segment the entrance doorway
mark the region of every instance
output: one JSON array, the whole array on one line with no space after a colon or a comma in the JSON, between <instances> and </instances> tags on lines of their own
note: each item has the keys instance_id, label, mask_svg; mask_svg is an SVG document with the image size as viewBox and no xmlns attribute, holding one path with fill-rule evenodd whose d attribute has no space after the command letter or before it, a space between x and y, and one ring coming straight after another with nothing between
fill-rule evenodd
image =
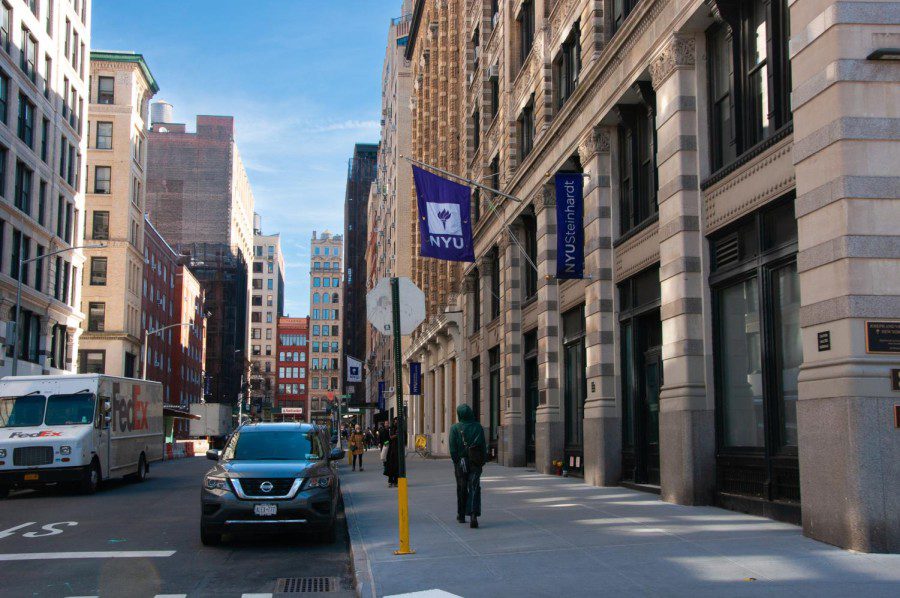
<instances>
[{"instance_id":1,"label":"entrance doorway","mask_svg":"<svg viewBox=\"0 0 900 598\"><path fill-rule=\"evenodd\" d=\"M587 387L586 382L585 328L584 307L580 306L562 315L563 331L564 386L565 424L565 442L564 446L565 464L571 474L583 475L584 434L583 430L584 408Z\"/></svg>"},{"instance_id":2,"label":"entrance doorway","mask_svg":"<svg viewBox=\"0 0 900 598\"><path fill-rule=\"evenodd\" d=\"M639 484L660 485L659 419L659 394L663 382L661 353L662 333L659 308L660 297L658 268L653 268L619 284L623 406L623 451L622 476L624 480Z\"/></svg>"},{"instance_id":3,"label":"entrance doorway","mask_svg":"<svg viewBox=\"0 0 900 598\"><path fill-rule=\"evenodd\" d=\"M534 466L536 459L535 455L536 437L536 411L539 401L537 347L537 331L535 330L524 334L524 347L525 351L524 362L524 382L523 386L525 402L525 444L526 465Z\"/></svg>"}]
</instances>

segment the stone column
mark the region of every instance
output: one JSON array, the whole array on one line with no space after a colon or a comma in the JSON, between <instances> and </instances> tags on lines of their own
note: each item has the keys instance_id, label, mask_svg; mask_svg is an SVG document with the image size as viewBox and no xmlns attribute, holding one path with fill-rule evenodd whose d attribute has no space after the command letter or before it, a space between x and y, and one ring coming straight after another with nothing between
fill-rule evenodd
<instances>
[{"instance_id":1,"label":"stone column","mask_svg":"<svg viewBox=\"0 0 900 598\"><path fill-rule=\"evenodd\" d=\"M584 476L587 483L600 486L616 485L621 478L621 406L617 404L615 368L616 352L614 340L615 318L613 307L614 285L612 281L611 215L610 171L611 167L610 144L610 130L605 127L596 127L582 142L579 148L579 156L586 175L584 200L585 252L585 274L591 277L586 289L586 358L587 396L584 412Z\"/></svg>"},{"instance_id":2,"label":"stone column","mask_svg":"<svg viewBox=\"0 0 900 598\"><path fill-rule=\"evenodd\" d=\"M704 250L704 241L700 228L701 202L697 148L697 76L695 68L695 40L692 34L674 34L649 66L656 94L656 107L661 305L663 341L663 383L660 395L660 439L661 493L664 500L681 504L709 504L714 491L715 445L714 402L705 385L704 323L709 314L710 306L700 265Z\"/></svg>"},{"instance_id":3,"label":"stone column","mask_svg":"<svg viewBox=\"0 0 900 598\"><path fill-rule=\"evenodd\" d=\"M67 327L67 338L65 354L65 370L72 372L76 372L77 357L78 359L77 353L78 339L83 331L79 328L75 327Z\"/></svg>"},{"instance_id":4,"label":"stone column","mask_svg":"<svg viewBox=\"0 0 900 598\"><path fill-rule=\"evenodd\" d=\"M866 343L868 322L900 322L900 208L900 119L897 112L900 71L896 60L866 59L874 50L898 46L897 6L850 1L839 4L796 0L790 4L794 137L793 155L796 171L800 298L803 363L799 377L798 434L803 530L807 536L842 547L867 552L900 552L900 429L895 428L894 411L900 403L900 393L891 390L891 368L900 368L900 353L878 353ZM831 349L819 351L818 334L830 333Z\"/></svg>"},{"instance_id":5,"label":"stone column","mask_svg":"<svg viewBox=\"0 0 900 598\"><path fill-rule=\"evenodd\" d=\"M525 465L525 426L522 381L523 362L521 312L522 293L521 282L521 264L526 261L521 254L522 250L510 237L510 232L503 230L500 244L501 260L502 296L504 300L502 312L504 318L501 342L504 382L504 408L502 421L499 463L508 466L521 467ZM512 233L522 244L521 228L517 226L511 226Z\"/></svg>"},{"instance_id":6,"label":"stone column","mask_svg":"<svg viewBox=\"0 0 900 598\"><path fill-rule=\"evenodd\" d=\"M52 345L52 327L51 320L46 316L41 318L40 329L39 351L38 352L42 375L49 375L48 355L50 354Z\"/></svg>"},{"instance_id":7,"label":"stone column","mask_svg":"<svg viewBox=\"0 0 900 598\"><path fill-rule=\"evenodd\" d=\"M486 346L485 326L491 321L490 314L492 296L491 291L491 271L489 258L486 254L478 260L480 291L480 327L477 334L480 338L479 346L482 350L480 354L481 362L481 393L482 399L479 409L480 421L485 429L486 438L489 438L490 422L490 369L488 357L489 353Z\"/></svg>"},{"instance_id":8,"label":"stone column","mask_svg":"<svg viewBox=\"0 0 900 598\"><path fill-rule=\"evenodd\" d=\"M538 342L539 402L536 415L535 436L536 470L549 474L552 470L552 460L563 460L564 436L562 403L560 389L560 339L559 288L555 279L557 250L557 223L555 207L555 190L552 184L547 184L540 190L534 202L537 220L538 270Z\"/></svg>"}]
</instances>

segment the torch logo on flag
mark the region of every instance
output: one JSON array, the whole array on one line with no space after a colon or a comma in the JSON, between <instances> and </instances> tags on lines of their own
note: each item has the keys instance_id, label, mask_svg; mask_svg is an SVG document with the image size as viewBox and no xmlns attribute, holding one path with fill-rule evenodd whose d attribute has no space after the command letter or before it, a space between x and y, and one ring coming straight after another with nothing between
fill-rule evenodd
<instances>
[{"instance_id":1,"label":"torch logo on flag","mask_svg":"<svg viewBox=\"0 0 900 598\"><path fill-rule=\"evenodd\" d=\"M470 215L470 191L468 187L443 178L413 166L413 172L417 196L417 203L420 222L420 254L424 257L430 257L450 261L474 262L474 253Z\"/></svg>"}]
</instances>

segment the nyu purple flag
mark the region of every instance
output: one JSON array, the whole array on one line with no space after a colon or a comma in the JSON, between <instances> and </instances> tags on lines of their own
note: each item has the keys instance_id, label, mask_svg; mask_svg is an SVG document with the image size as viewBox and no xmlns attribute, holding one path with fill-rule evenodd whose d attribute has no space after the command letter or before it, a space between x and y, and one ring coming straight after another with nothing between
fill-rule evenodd
<instances>
[{"instance_id":1,"label":"nyu purple flag","mask_svg":"<svg viewBox=\"0 0 900 598\"><path fill-rule=\"evenodd\" d=\"M413 166L413 173L417 196L418 212L420 220L420 252L422 256L450 261L475 262L470 214L470 189L466 186L448 180Z\"/></svg>"}]
</instances>

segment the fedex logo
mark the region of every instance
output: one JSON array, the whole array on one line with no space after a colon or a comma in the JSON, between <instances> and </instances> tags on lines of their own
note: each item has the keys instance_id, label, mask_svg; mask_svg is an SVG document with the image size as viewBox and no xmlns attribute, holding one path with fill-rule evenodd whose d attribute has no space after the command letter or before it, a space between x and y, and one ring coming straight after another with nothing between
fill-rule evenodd
<instances>
[{"instance_id":1,"label":"fedex logo","mask_svg":"<svg viewBox=\"0 0 900 598\"><path fill-rule=\"evenodd\" d=\"M32 433L18 432L14 432L10 434L9 438L33 438L54 437L58 437L62 435L62 433L48 430Z\"/></svg>"},{"instance_id":2,"label":"fedex logo","mask_svg":"<svg viewBox=\"0 0 900 598\"><path fill-rule=\"evenodd\" d=\"M134 385L132 389L132 398L117 395L113 403L113 415L112 420L115 429L123 432L145 430L149 429L148 415L149 402L139 400L140 392L140 386Z\"/></svg>"}]
</instances>

